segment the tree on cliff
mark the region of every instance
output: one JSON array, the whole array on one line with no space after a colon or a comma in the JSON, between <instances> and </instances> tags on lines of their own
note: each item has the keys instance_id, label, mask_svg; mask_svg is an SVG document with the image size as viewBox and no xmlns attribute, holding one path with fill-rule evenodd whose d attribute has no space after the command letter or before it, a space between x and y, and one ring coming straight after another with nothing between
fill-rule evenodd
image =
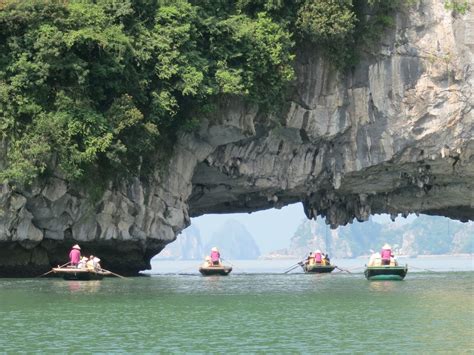
<instances>
[{"instance_id":1,"label":"tree on cliff","mask_svg":"<svg viewBox=\"0 0 474 355\"><path fill-rule=\"evenodd\" d=\"M121 0L1 0L0 5L0 129L2 146L0 156L1 180L19 184L27 184L54 171L71 180L90 179L98 175L117 176L142 175L172 148L176 132L181 129L192 129L212 107L212 101L227 96L239 96L265 110L281 100L288 83L295 78L292 66L295 55L295 41L311 40L334 56L338 48L345 48L355 42L355 31L364 17L355 10L368 7L384 8L382 1L320 0Z\"/></svg>"}]
</instances>

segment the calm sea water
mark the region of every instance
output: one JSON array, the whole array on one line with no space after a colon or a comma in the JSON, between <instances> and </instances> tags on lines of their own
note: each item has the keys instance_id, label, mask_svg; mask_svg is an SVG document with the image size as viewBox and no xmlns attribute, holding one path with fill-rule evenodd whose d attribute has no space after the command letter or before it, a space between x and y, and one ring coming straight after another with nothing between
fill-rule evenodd
<instances>
[{"instance_id":1,"label":"calm sea water","mask_svg":"<svg viewBox=\"0 0 474 355\"><path fill-rule=\"evenodd\" d=\"M281 273L294 263L290 261L232 261L235 270L227 277L202 277L196 273L197 262L170 262L154 261L150 276L128 279L110 278L99 281L79 282L48 278L24 279L0 279L0 353L32 352L51 353L75 352L80 353L156 353L160 352L183 353L308 353L322 351L332 353L428 353L433 352L474 353L474 275L472 258L424 259L408 260L413 267L404 281L366 281L360 268L366 260L337 261L342 268L352 270L352 274L341 272L328 275L311 275L298 272L286 274Z\"/></svg>"}]
</instances>

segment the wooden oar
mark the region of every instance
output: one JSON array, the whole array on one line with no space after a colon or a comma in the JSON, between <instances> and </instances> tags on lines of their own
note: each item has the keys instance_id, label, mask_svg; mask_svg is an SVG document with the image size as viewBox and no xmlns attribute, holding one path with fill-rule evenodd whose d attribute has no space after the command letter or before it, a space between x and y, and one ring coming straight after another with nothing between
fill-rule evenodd
<instances>
[{"instance_id":1,"label":"wooden oar","mask_svg":"<svg viewBox=\"0 0 474 355\"><path fill-rule=\"evenodd\" d=\"M105 269L101 268L100 270L106 272L108 272L115 276L128 280L130 280L130 279L115 273Z\"/></svg>"},{"instance_id":2,"label":"wooden oar","mask_svg":"<svg viewBox=\"0 0 474 355\"><path fill-rule=\"evenodd\" d=\"M412 268L416 269L430 272L435 273L437 272L432 270L422 268L414 267L415 266L410 266L410 268Z\"/></svg>"},{"instance_id":3,"label":"wooden oar","mask_svg":"<svg viewBox=\"0 0 474 355\"><path fill-rule=\"evenodd\" d=\"M198 265L196 266L192 266L182 269L179 270L174 273L176 274L180 274L184 272L185 271L187 271L193 269L195 270L200 268L199 267L202 265Z\"/></svg>"},{"instance_id":4,"label":"wooden oar","mask_svg":"<svg viewBox=\"0 0 474 355\"><path fill-rule=\"evenodd\" d=\"M239 267L237 267L231 262L227 259L225 259L221 257L220 259L223 261L227 262L229 264L234 268L237 268L241 270L241 271L243 270Z\"/></svg>"},{"instance_id":5,"label":"wooden oar","mask_svg":"<svg viewBox=\"0 0 474 355\"><path fill-rule=\"evenodd\" d=\"M348 270L340 268L337 266L336 267L337 269L341 271L344 271L350 274L353 274Z\"/></svg>"},{"instance_id":6,"label":"wooden oar","mask_svg":"<svg viewBox=\"0 0 474 355\"><path fill-rule=\"evenodd\" d=\"M302 266L302 261L300 261L300 262L296 264L292 267L283 273L286 274L291 271L295 269L299 266Z\"/></svg>"},{"instance_id":7,"label":"wooden oar","mask_svg":"<svg viewBox=\"0 0 474 355\"><path fill-rule=\"evenodd\" d=\"M287 270L288 271L299 265L299 262L289 267Z\"/></svg>"},{"instance_id":8,"label":"wooden oar","mask_svg":"<svg viewBox=\"0 0 474 355\"><path fill-rule=\"evenodd\" d=\"M46 275L54 271L52 268L51 270L41 275L40 275L36 277L41 277ZM67 262L67 263L57 267L60 268L61 268L68 265L69 264L71 263L69 262Z\"/></svg>"}]
</instances>

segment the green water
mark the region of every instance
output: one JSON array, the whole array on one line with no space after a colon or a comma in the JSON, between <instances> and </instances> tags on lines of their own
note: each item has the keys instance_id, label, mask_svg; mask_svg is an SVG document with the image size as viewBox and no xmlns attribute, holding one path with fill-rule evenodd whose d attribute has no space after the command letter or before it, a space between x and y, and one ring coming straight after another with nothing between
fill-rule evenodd
<instances>
[{"instance_id":1,"label":"green water","mask_svg":"<svg viewBox=\"0 0 474 355\"><path fill-rule=\"evenodd\" d=\"M405 281L366 281L362 274L309 275L305 274L232 274L227 277L203 277L196 275L161 275L124 280L116 278L85 282L54 279L0 279L0 318L2 325L0 336L0 353L32 352L53 352L105 353L116 352L145 353L169 352L186 353L230 352L235 353L307 353L321 351L327 352L394 353L444 352L457 353L474 351L474 272L410 273Z\"/></svg>"}]
</instances>

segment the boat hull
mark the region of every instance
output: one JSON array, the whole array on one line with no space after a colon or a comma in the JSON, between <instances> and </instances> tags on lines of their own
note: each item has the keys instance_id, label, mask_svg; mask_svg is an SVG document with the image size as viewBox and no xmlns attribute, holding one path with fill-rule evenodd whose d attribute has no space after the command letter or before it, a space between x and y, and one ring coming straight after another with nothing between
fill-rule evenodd
<instances>
[{"instance_id":1,"label":"boat hull","mask_svg":"<svg viewBox=\"0 0 474 355\"><path fill-rule=\"evenodd\" d=\"M336 267L335 265L323 265L314 264L310 265L304 265L303 268L304 272L307 273L329 273L333 271Z\"/></svg>"},{"instance_id":2,"label":"boat hull","mask_svg":"<svg viewBox=\"0 0 474 355\"><path fill-rule=\"evenodd\" d=\"M211 266L209 267L201 267L199 268L199 272L204 276L211 276L215 275L226 276L232 271L232 267L222 266Z\"/></svg>"},{"instance_id":3,"label":"boat hull","mask_svg":"<svg viewBox=\"0 0 474 355\"><path fill-rule=\"evenodd\" d=\"M408 270L407 266L377 266L375 267L367 267L364 273L365 277L369 280L403 280L407 274Z\"/></svg>"},{"instance_id":4,"label":"boat hull","mask_svg":"<svg viewBox=\"0 0 474 355\"><path fill-rule=\"evenodd\" d=\"M106 272L96 271L86 269L64 268L53 268L53 272L58 275L62 276L64 280L77 280L82 281L99 280L103 280L104 276L108 276L109 273Z\"/></svg>"}]
</instances>

